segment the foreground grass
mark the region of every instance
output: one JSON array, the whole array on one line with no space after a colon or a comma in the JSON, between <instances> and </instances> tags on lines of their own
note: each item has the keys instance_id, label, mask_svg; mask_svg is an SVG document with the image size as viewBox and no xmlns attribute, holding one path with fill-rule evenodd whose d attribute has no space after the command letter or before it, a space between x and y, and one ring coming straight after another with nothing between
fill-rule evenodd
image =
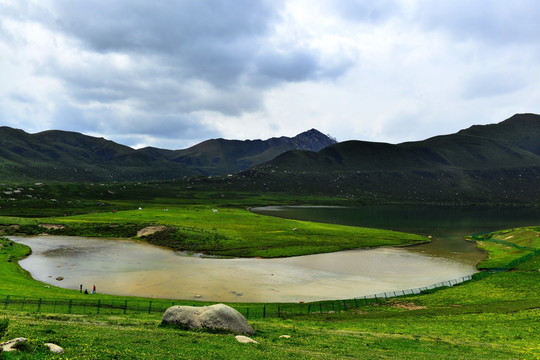
<instances>
[{"instance_id":1,"label":"foreground grass","mask_svg":"<svg viewBox=\"0 0 540 360\"><path fill-rule=\"evenodd\" d=\"M30 353L10 354L4 358L64 358L47 353L41 344L52 341L65 349L65 358L95 359L253 359L335 359L339 358L394 359L535 359L540 350L540 341L537 335L540 328L538 321L540 316L538 292L527 292L533 296L523 301L521 292L527 283L538 290L538 274L522 279L523 286L515 289L510 286L497 292L499 307L491 300L485 301L482 295L486 288L514 282L521 274L501 273L480 281L443 290L434 294L390 300L345 312L250 321L257 333L253 337L259 344L240 344L230 335L160 327L160 317L156 315L118 316L96 315L60 315L13 312L3 313L11 321L5 339L23 336L30 339L31 346ZM290 334L289 339L279 337Z\"/></svg>"},{"instance_id":2,"label":"foreground grass","mask_svg":"<svg viewBox=\"0 0 540 360\"><path fill-rule=\"evenodd\" d=\"M39 314L28 312L0 310L0 317L9 319L9 328L3 339L26 337L31 341L25 352L0 355L7 359L44 359L67 358L90 359L342 359L350 358L383 359L539 359L540 349L540 271L535 257L521 264L513 271L493 274L485 279L439 290L427 295L419 295L383 300L377 303L338 313L326 313L249 321L257 332L253 338L260 344L239 344L232 335L195 331L187 331L160 326L160 315L93 315ZM502 236L517 243L522 238L531 248L540 246L536 228L516 229L512 239L508 233L498 232L491 235L496 238ZM10 281L20 281L19 289L26 287L32 291L43 285L25 277L23 272L9 274ZM44 342L53 342L65 348L65 355L50 355L43 346ZM13 262L0 262L2 271L15 268ZM495 252L489 256L494 260L504 254ZM9 252L25 251L10 247ZM74 296L73 291L58 289ZM2 275L1 287L7 284ZM280 335L291 335L288 339Z\"/></svg>"}]
</instances>

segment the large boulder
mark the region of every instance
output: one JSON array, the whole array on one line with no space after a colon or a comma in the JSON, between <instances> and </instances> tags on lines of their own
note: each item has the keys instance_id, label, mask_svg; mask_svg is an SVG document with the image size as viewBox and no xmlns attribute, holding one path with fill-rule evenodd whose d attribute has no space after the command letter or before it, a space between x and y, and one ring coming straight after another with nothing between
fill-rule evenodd
<instances>
[{"instance_id":1,"label":"large boulder","mask_svg":"<svg viewBox=\"0 0 540 360\"><path fill-rule=\"evenodd\" d=\"M253 335L254 331L243 315L236 310L224 304L218 304L214 305L200 307L182 306L173 306L167 309L163 316L161 325L172 325L188 329L208 329L216 331L224 331L239 334Z\"/></svg>"}]
</instances>

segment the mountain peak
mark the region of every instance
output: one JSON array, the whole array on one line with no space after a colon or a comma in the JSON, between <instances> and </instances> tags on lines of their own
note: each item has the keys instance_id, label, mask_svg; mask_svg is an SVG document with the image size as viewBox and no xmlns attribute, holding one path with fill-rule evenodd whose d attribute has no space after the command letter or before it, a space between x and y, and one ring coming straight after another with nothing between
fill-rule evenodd
<instances>
[{"instance_id":1,"label":"mountain peak","mask_svg":"<svg viewBox=\"0 0 540 360\"><path fill-rule=\"evenodd\" d=\"M316 129L313 128L309 130L301 133L292 138L291 137L291 142L295 145L295 149L300 150L307 150L317 152L325 148L326 147L337 143L336 139L328 135L322 133Z\"/></svg>"}]
</instances>

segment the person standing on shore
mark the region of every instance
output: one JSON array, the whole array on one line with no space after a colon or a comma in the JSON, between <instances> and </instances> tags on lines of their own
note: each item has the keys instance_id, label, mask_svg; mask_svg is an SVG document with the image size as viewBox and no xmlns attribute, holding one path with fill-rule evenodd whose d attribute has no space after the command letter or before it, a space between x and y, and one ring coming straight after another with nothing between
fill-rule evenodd
<instances>
[{"instance_id":1,"label":"person standing on shore","mask_svg":"<svg viewBox=\"0 0 540 360\"><path fill-rule=\"evenodd\" d=\"M93 289L92 294L95 294L96 292L96 285L93 285Z\"/></svg>"}]
</instances>

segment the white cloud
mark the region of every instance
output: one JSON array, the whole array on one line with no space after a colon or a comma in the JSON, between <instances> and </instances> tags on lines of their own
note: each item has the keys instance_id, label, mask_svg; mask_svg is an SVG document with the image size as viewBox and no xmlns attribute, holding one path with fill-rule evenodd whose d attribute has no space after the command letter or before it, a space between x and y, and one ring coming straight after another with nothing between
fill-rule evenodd
<instances>
[{"instance_id":1,"label":"white cloud","mask_svg":"<svg viewBox=\"0 0 540 360\"><path fill-rule=\"evenodd\" d=\"M540 69L539 57L540 4L532 0L457 1L393 0L286 1L216 0L205 2L178 0L165 2L52 0L19 2L0 0L0 120L3 125L15 126L33 132L52 128L85 132L135 146L150 145L173 148L186 147L210 137L257 138L295 134L313 127L343 140L354 139L397 142L423 139L437 134L454 132L474 124L501 121L517 112L540 112L538 101Z\"/></svg>"}]
</instances>

